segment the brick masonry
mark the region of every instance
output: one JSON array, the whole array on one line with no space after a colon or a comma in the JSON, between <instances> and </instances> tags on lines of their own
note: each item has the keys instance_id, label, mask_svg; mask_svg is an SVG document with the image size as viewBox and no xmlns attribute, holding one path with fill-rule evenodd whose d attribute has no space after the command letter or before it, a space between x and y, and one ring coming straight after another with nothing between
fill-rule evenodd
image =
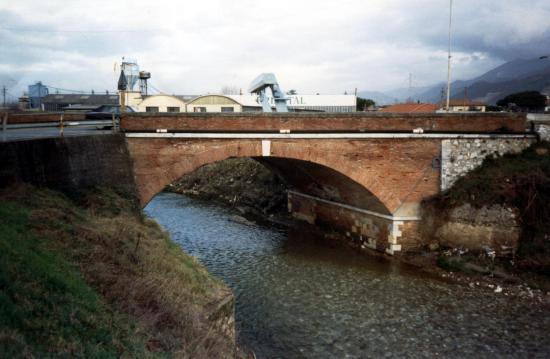
<instances>
[{"instance_id":1,"label":"brick masonry","mask_svg":"<svg viewBox=\"0 0 550 359\"><path fill-rule=\"evenodd\" d=\"M289 113L285 114L275 113L236 113L230 114L208 113L153 114L147 113L130 113L122 116L121 123L121 129L128 131L154 131L158 129L166 129L170 131L237 131L241 132L252 131L278 131L282 130L299 131L362 131L411 132L416 129L420 128L425 132L453 132L457 133L474 132L524 132L527 127L526 114L502 113L456 114L389 114L349 113L345 114L317 113L313 114L303 113Z\"/></svg>"},{"instance_id":2,"label":"brick masonry","mask_svg":"<svg viewBox=\"0 0 550 359\"><path fill-rule=\"evenodd\" d=\"M270 158L295 159L320 165L344 175L374 196L387 214L401 213L415 210L415 206L423 197L439 192L439 170L432 167L433 159L439 157L440 147L440 139L392 139L356 140L281 140L270 141L269 152ZM134 163L136 181L143 205L168 185L190 172L203 165L232 157L262 157L262 140L210 139L196 139L191 140L167 139L127 138L128 148ZM334 190L343 198L354 198L354 193L344 193L350 189L343 186ZM325 182L324 176L331 172L314 172L310 178L319 183Z\"/></svg>"}]
</instances>

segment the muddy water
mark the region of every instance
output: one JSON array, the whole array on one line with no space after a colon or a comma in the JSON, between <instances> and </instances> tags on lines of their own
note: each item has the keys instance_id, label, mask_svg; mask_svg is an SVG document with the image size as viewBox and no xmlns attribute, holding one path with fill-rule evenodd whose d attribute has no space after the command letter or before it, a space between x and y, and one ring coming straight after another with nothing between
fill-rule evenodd
<instances>
[{"instance_id":1,"label":"muddy water","mask_svg":"<svg viewBox=\"0 0 550 359\"><path fill-rule=\"evenodd\" d=\"M235 222L227 210L207 205L176 194L162 193L145 208L147 215L157 220L183 249L195 256L214 274L224 280L236 294L236 316L240 343L254 350L258 358L331 358L432 357L473 358L493 357L550 358L550 309L525 304L496 293L489 293L448 283L387 260L367 257L320 240L310 233L247 225Z\"/></svg>"}]
</instances>

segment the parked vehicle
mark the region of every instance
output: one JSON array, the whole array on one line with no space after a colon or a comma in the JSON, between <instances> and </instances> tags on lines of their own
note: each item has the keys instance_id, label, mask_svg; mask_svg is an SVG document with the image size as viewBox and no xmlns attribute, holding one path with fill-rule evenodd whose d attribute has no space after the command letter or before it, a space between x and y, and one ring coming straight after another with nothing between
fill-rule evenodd
<instances>
[{"instance_id":1,"label":"parked vehicle","mask_svg":"<svg viewBox=\"0 0 550 359\"><path fill-rule=\"evenodd\" d=\"M102 105L91 111L86 113L86 120L111 120L114 113L115 115L115 119L119 120L120 114L120 106L116 105ZM126 112L134 112L134 110L130 107L126 107Z\"/></svg>"}]
</instances>

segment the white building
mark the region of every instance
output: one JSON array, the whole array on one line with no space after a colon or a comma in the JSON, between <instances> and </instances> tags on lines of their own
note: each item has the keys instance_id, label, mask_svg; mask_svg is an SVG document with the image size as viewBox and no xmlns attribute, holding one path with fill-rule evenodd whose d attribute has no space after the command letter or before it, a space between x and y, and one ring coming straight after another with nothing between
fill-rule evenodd
<instances>
[{"instance_id":1,"label":"white building","mask_svg":"<svg viewBox=\"0 0 550 359\"><path fill-rule=\"evenodd\" d=\"M186 111L189 112L243 112L243 106L239 102L232 98L228 96L222 95L205 95L203 96L199 96L189 101L186 105Z\"/></svg>"},{"instance_id":2,"label":"white building","mask_svg":"<svg viewBox=\"0 0 550 359\"><path fill-rule=\"evenodd\" d=\"M154 95L145 97L143 100L136 105L137 109L137 112L168 112L173 113L182 112L186 112L186 102L176 96L160 94L161 95Z\"/></svg>"},{"instance_id":3,"label":"white building","mask_svg":"<svg viewBox=\"0 0 550 359\"><path fill-rule=\"evenodd\" d=\"M227 95L213 94L198 96L191 98L184 96L177 96L162 94L142 97L140 93L135 91L124 91L120 96L124 96L126 105L131 107L138 112L260 112L262 109L257 96L253 94L233 95ZM356 96L352 95L287 95L288 101L287 103L290 111L305 112L309 111L316 112L356 112ZM268 98L274 109L275 105L272 97Z\"/></svg>"},{"instance_id":4,"label":"white building","mask_svg":"<svg viewBox=\"0 0 550 359\"><path fill-rule=\"evenodd\" d=\"M357 97L354 95L304 95L298 94L296 95L287 95L286 98L288 99L287 104L290 111L309 111L332 112L355 112L356 110ZM257 99L257 95L249 94L242 95L227 95L241 104L243 107L243 111L261 111L261 106ZM269 102L275 107L275 103L273 97L268 97Z\"/></svg>"}]
</instances>

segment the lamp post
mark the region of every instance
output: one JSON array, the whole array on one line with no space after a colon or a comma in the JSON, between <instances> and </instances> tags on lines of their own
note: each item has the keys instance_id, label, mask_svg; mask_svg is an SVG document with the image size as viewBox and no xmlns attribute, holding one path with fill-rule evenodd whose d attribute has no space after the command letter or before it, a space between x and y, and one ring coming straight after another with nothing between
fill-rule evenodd
<instances>
[{"instance_id":1,"label":"lamp post","mask_svg":"<svg viewBox=\"0 0 550 359\"><path fill-rule=\"evenodd\" d=\"M452 18L452 14L453 0L450 0L449 24L448 43L448 74L447 83L446 104L446 111L450 113L450 100L451 80L451 61L452 57L451 52L451 40Z\"/></svg>"},{"instance_id":2,"label":"lamp post","mask_svg":"<svg viewBox=\"0 0 550 359\"><path fill-rule=\"evenodd\" d=\"M550 106L550 95L546 94L542 94L546 97L545 111L546 113L546 109L549 104ZM539 60L545 60L549 59L550 55L543 55L539 57Z\"/></svg>"}]
</instances>

